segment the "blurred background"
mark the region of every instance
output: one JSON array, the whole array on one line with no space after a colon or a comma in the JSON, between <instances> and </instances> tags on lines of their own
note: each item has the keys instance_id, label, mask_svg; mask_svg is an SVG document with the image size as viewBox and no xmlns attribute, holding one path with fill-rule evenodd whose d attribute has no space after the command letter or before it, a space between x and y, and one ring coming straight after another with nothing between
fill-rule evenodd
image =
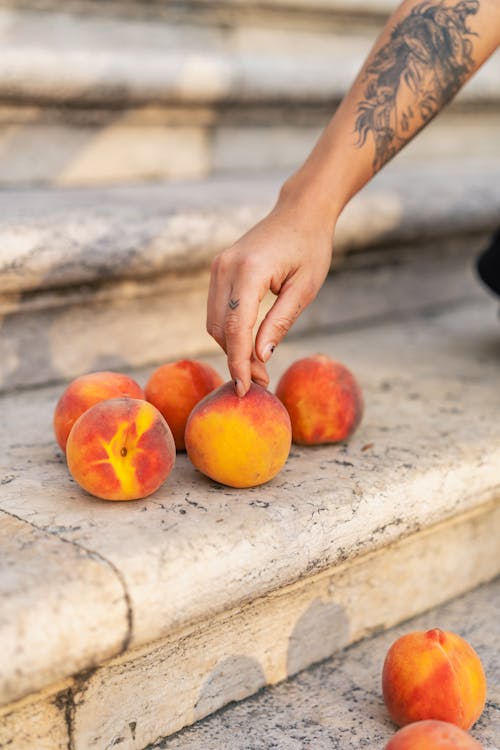
<instances>
[{"instance_id":1,"label":"blurred background","mask_svg":"<svg viewBox=\"0 0 500 750\"><path fill-rule=\"evenodd\" d=\"M204 306L209 260L259 219L272 205L282 180L304 160L356 74L384 22L397 3L390 0L56 0L0 1L0 389L60 380L89 369L134 366L214 350L204 330ZM338 228L334 264L340 274L376 268L381 280L379 290L374 276L357 276L362 304L353 304L349 283L336 284L336 296L312 308L296 331L369 317L420 304L431 305L464 294L464 277L456 275L458 247L473 255L499 221L500 205L500 64L497 53L440 116L348 207ZM382 284L382 276L407 257L404 278ZM438 274L437 257L447 273ZM460 269L471 264L461 256Z\"/></svg>"},{"instance_id":2,"label":"blurred background","mask_svg":"<svg viewBox=\"0 0 500 750\"><path fill-rule=\"evenodd\" d=\"M354 77L390 11L398 4L391 0L131 0L33 0L29 2L4 2L0 3L1 56L0 61L0 178L3 185L96 185L207 177L206 175L294 168L304 159ZM500 157L499 119L500 81L498 63L492 61L460 96L455 106L437 120L401 157L408 160L442 157Z\"/></svg>"}]
</instances>

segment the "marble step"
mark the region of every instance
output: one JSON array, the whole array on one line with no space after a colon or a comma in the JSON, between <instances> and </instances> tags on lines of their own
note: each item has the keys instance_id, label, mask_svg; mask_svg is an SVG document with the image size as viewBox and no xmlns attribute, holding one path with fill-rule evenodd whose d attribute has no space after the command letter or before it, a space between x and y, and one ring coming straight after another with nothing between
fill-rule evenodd
<instances>
[{"instance_id":1,"label":"marble step","mask_svg":"<svg viewBox=\"0 0 500 750\"><path fill-rule=\"evenodd\" d=\"M488 696L483 714L470 733L487 750L498 750L500 741L500 664L498 652L498 623L500 615L500 579L493 582L381 634L373 636L279 686L264 690L257 696L225 710L170 739L161 740L149 747L159 750L258 750L303 750L313 747L317 750L382 750L397 729L387 716L381 695L380 681L384 657L391 644L400 636L415 630L426 630L436 627L457 633L471 643L480 656L488 679Z\"/></svg>"},{"instance_id":2,"label":"marble step","mask_svg":"<svg viewBox=\"0 0 500 750\"><path fill-rule=\"evenodd\" d=\"M148 12L138 3L78 3L64 7L59 3L28 4L23 7L0 5L0 185L25 184L85 185L195 178L222 172L294 169L305 157L353 79L374 40L391 3L386 0L372 3L363 1L346 13L346 3L255 3L249 8L241 2L221 2L214 10L205 3L147 4ZM455 105L438 118L402 157L407 161L444 154L456 159L468 154L500 156L497 134L500 121L500 57L496 54L461 92Z\"/></svg>"},{"instance_id":3,"label":"marble step","mask_svg":"<svg viewBox=\"0 0 500 750\"><path fill-rule=\"evenodd\" d=\"M119 745L124 750L143 750L230 702L251 695L265 685L277 683L369 635L384 630L493 578L500 573L499 422L491 418L498 406L499 328L497 305L485 296L434 313L401 315L321 335L302 337L279 346L270 363L273 384L290 361L321 350L346 363L356 373L365 394L366 412L360 428L347 444L312 448L294 447L283 471L266 486L237 491L204 479L181 454L169 481L150 499L133 503L106 503L90 498L71 481L52 436L51 417L61 387L41 388L0 396L2 479L0 497L1 569L0 746L26 750L101 750ZM144 383L150 370L133 372ZM221 357L209 360L223 373Z\"/></svg>"},{"instance_id":4,"label":"marble step","mask_svg":"<svg viewBox=\"0 0 500 750\"><path fill-rule=\"evenodd\" d=\"M0 391L68 379L89 370L143 366L168 359L214 352L215 344L204 331L209 262L215 253L233 242L268 212L273 204L284 176L275 173L250 177L215 177L199 182L92 189L70 188L3 191L0 203ZM480 290L470 280L475 256L498 223L500 212L500 160L468 160L453 164L445 160L409 167L393 163L352 201L340 219L335 238L334 272L313 306L304 313L294 330L298 333L421 309L457 302ZM69 348L68 341L79 342Z\"/></svg>"}]
</instances>

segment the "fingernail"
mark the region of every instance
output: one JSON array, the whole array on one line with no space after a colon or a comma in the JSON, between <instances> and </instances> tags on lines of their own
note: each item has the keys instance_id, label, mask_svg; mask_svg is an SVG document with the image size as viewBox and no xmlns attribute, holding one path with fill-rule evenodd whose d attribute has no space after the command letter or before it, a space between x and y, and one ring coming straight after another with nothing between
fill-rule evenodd
<instances>
[{"instance_id":1,"label":"fingernail","mask_svg":"<svg viewBox=\"0 0 500 750\"><path fill-rule=\"evenodd\" d=\"M269 360L274 351L275 351L276 345L272 343L269 343L264 347L262 361L265 363Z\"/></svg>"},{"instance_id":2,"label":"fingernail","mask_svg":"<svg viewBox=\"0 0 500 750\"><path fill-rule=\"evenodd\" d=\"M235 379L234 382L236 392L239 397L243 397L245 394L244 387L242 381L238 379Z\"/></svg>"}]
</instances>

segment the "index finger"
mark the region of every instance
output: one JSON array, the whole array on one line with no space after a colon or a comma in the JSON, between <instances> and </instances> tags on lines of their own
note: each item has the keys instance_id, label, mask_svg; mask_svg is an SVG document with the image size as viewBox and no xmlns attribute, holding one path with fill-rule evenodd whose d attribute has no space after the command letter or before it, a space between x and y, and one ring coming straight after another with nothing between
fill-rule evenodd
<instances>
[{"instance_id":1,"label":"index finger","mask_svg":"<svg viewBox=\"0 0 500 750\"><path fill-rule=\"evenodd\" d=\"M248 287L240 288L231 286L224 323L224 333L229 371L235 383L236 392L240 396L245 396L251 384L251 360L253 352L253 329L257 319L260 300L260 295Z\"/></svg>"}]
</instances>

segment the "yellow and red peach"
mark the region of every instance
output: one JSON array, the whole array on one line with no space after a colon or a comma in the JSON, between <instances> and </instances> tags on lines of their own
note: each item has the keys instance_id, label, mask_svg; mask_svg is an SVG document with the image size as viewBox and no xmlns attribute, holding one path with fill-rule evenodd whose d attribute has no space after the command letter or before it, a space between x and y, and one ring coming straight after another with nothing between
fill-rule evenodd
<instances>
[{"instance_id":1,"label":"yellow and red peach","mask_svg":"<svg viewBox=\"0 0 500 750\"><path fill-rule=\"evenodd\" d=\"M276 388L276 394L285 406L291 419L293 441L298 444L313 445L343 441L349 438L361 421L363 410L362 392L353 374L342 364L321 354L299 359L291 365L282 376Z\"/></svg>"},{"instance_id":2,"label":"yellow and red peach","mask_svg":"<svg viewBox=\"0 0 500 750\"><path fill-rule=\"evenodd\" d=\"M402 636L389 649L383 666L382 683L384 700L392 720L400 726L421 720L432 719L450 722L465 730L469 729L483 712L486 696L486 679L479 656L465 640L456 634L438 629L426 631L416 631Z\"/></svg>"},{"instance_id":3,"label":"yellow and red peach","mask_svg":"<svg viewBox=\"0 0 500 750\"><path fill-rule=\"evenodd\" d=\"M482 745L464 731L453 724L446 722L434 720L423 720L408 725L398 731L387 744L384 750L483 750Z\"/></svg>"},{"instance_id":4,"label":"yellow and red peach","mask_svg":"<svg viewBox=\"0 0 500 750\"><path fill-rule=\"evenodd\" d=\"M100 401L126 396L138 399L144 399L144 393L141 387L130 377L121 373L106 371L100 371L79 376L69 384L61 396L56 406L53 421L55 435L58 443L62 450L65 451L68 436L75 421L89 408Z\"/></svg>"},{"instance_id":5,"label":"yellow and red peach","mask_svg":"<svg viewBox=\"0 0 500 750\"><path fill-rule=\"evenodd\" d=\"M133 500L143 498L155 492L165 481L172 469L175 461L175 445L169 426L158 410L146 401L128 398L119 398L99 402L82 414L74 424L67 441L67 461L70 472L78 484L89 493L99 498L109 500Z\"/></svg>"},{"instance_id":6,"label":"yellow and red peach","mask_svg":"<svg viewBox=\"0 0 500 750\"><path fill-rule=\"evenodd\" d=\"M285 464L291 445L291 429L289 416L283 405L272 393L253 383L245 396L241 398L236 395L233 382L228 382L211 393L195 406L188 419L185 435L187 453L195 467L212 479L223 484L238 488L250 487L262 484L273 478Z\"/></svg>"},{"instance_id":7,"label":"yellow and red peach","mask_svg":"<svg viewBox=\"0 0 500 750\"><path fill-rule=\"evenodd\" d=\"M224 383L220 376L210 365L194 360L182 360L172 363L168 363L160 367L153 372L145 387L145 398L159 410L167 421L172 431L177 450L185 450L184 434L187 420L194 406L213 390Z\"/></svg>"}]
</instances>

